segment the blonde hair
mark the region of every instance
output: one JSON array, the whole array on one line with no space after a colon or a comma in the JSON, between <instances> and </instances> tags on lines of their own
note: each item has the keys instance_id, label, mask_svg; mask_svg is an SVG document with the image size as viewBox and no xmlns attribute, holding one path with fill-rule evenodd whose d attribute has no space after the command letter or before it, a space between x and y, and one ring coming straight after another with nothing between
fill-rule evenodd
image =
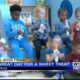
<instances>
[{"instance_id":1,"label":"blonde hair","mask_svg":"<svg viewBox=\"0 0 80 80\"><path fill-rule=\"evenodd\" d=\"M58 35L56 35L52 40L52 44L56 39L60 41L59 47L62 47L62 40L60 36Z\"/></svg>"},{"instance_id":2,"label":"blonde hair","mask_svg":"<svg viewBox=\"0 0 80 80\"><path fill-rule=\"evenodd\" d=\"M45 7L43 6L37 6L36 9L37 13L38 12L41 10L45 10Z\"/></svg>"},{"instance_id":3,"label":"blonde hair","mask_svg":"<svg viewBox=\"0 0 80 80\"><path fill-rule=\"evenodd\" d=\"M44 12L46 8L43 6L37 6L35 9L35 13L36 11L35 16L37 16L41 10L44 10Z\"/></svg>"}]
</instances>

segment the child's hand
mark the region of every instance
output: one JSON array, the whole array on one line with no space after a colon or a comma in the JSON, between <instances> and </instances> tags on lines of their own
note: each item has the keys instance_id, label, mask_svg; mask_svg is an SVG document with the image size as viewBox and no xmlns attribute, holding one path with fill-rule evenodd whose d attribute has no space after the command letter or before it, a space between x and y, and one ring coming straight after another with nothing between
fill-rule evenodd
<instances>
[{"instance_id":1,"label":"child's hand","mask_svg":"<svg viewBox=\"0 0 80 80\"><path fill-rule=\"evenodd\" d=\"M4 45L4 50L9 50L10 49L8 45L6 45L5 47Z\"/></svg>"},{"instance_id":2,"label":"child's hand","mask_svg":"<svg viewBox=\"0 0 80 80\"><path fill-rule=\"evenodd\" d=\"M70 28L66 27L66 31L70 31Z\"/></svg>"},{"instance_id":3,"label":"child's hand","mask_svg":"<svg viewBox=\"0 0 80 80\"><path fill-rule=\"evenodd\" d=\"M4 43L0 42L0 46L3 46L3 44Z\"/></svg>"},{"instance_id":4,"label":"child's hand","mask_svg":"<svg viewBox=\"0 0 80 80\"><path fill-rule=\"evenodd\" d=\"M40 26L40 29L45 30L45 27L42 23Z\"/></svg>"},{"instance_id":5,"label":"child's hand","mask_svg":"<svg viewBox=\"0 0 80 80\"><path fill-rule=\"evenodd\" d=\"M43 32L43 31L40 27L38 30L39 32Z\"/></svg>"},{"instance_id":6,"label":"child's hand","mask_svg":"<svg viewBox=\"0 0 80 80\"><path fill-rule=\"evenodd\" d=\"M56 54L58 57L60 53L59 51L55 51L54 54Z\"/></svg>"},{"instance_id":7,"label":"child's hand","mask_svg":"<svg viewBox=\"0 0 80 80\"><path fill-rule=\"evenodd\" d=\"M52 53L53 58L54 60L57 55L58 57L58 55L54 53L53 55Z\"/></svg>"},{"instance_id":8,"label":"child's hand","mask_svg":"<svg viewBox=\"0 0 80 80\"><path fill-rule=\"evenodd\" d=\"M17 32L17 36L15 38L16 40L19 36L23 36L25 33L22 31L18 30Z\"/></svg>"},{"instance_id":9,"label":"child's hand","mask_svg":"<svg viewBox=\"0 0 80 80\"><path fill-rule=\"evenodd\" d=\"M22 35L24 33L22 31L18 30L17 33L18 35Z\"/></svg>"},{"instance_id":10,"label":"child's hand","mask_svg":"<svg viewBox=\"0 0 80 80\"><path fill-rule=\"evenodd\" d=\"M61 59L62 61L65 57L63 53L59 54L60 61Z\"/></svg>"},{"instance_id":11,"label":"child's hand","mask_svg":"<svg viewBox=\"0 0 80 80\"><path fill-rule=\"evenodd\" d=\"M24 33L26 32L22 32L22 35L26 34Z\"/></svg>"},{"instance_id":12,"label":"child's hand","mask_svg":"<svg viewBox=\"0 0 80 80\"><path fill-rule=\"evenodd\" d=\"M55 51L57 52L53 53L53 59L54 57L54 60L57 55L59 58L60 52L59 51Z\"/></svg>"}]
</instances>

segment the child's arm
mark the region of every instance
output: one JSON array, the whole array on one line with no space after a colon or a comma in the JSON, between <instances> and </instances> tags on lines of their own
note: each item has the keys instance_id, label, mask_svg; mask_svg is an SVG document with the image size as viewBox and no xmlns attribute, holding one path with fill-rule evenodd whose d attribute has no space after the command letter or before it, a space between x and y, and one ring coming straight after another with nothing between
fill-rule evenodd
<instances>
[{"instance_id":1,"label":"child's arm","mask_svg":"<svg viewBox=\"0 0 80 80\"><path fill-rule=\"evenodd\" d=\"M15 31L12 31L10 23L9 22L5 25L5 29L6 35L7 35L9 39L15 39L15 38L17 34Z\"/></svg>"},{"instance_id":2,"label":"child's arm","mask_svg":"<svg viewBox=\"0 0 80 80\"><path fill-rule=\"evenodd\" d=\"M50 62L54 61L56 57L57 55L58 57L58 53L56 52L57 53L47 54L46 56L46 60Z\"/></svg>"},{"instance_id":3,"label":"child's arm","mask_svg":"<svg viewBox=\"0 0 80 80\"><path fill-rule=\"evenodd\" d=\"M25 31L21 34L26 38L27 37L29 33L28 29L26 25L25 26L23 22L24 30Z\"/></svg>"},{"instance_id":4,"label":"child's arm","mask_svg":"<svg viewBox=\"0 0 80 80\"><path fill-rule=\"evenodd\" d=\"M61 61L64 61L66 57L66 51L64 47L60 49L60 52L59 57Z\"/></svg>"},{"instance_id":5,"label":"child's arm","mask_svg":"<svg viewBox=\"0 0 80 80\"><path fill-rule=\"evenodd\" d=\"M0 40L0 46L4 45L3 44Z\"/></svg>"},{"instance_id":6,"label":"child's arm","mask_svg":"<svg viewBox=\"0 0 80 80\"><path fill-rule=\"evenodd\" d=\"M64 61L65 59L64 53L60 53L59 57L61 61Z\"/></svg>"},{"instance_id":7,"label":"child's arm","mask_svg":"<svg viewBox=\"0 0 80 80\"><path fill-rule=\"evenodd\" d=\"M32 34L33 32L38 30L40 25L39 21L37 20L34 24L32 24L31 28Z\"/></svg>"},{"instance_id":8,"label":"child's arm","mask_svg":"<svg viewBox=\"0 0 80 80\"><path fill-rule=\"evenodd\" d=\"M70 39L72 42L74 39L74 34L75 36L74 30L76 25L75 24L74 22L71 26L71 30Z\"/></svg>"},{"instance_id":9,"label":"child's arm","mask_svg":"<svg viewBox=\"0 0 80 80\"><path fill-rule=\"evenodd\" d=\"M48 55L47 53L46 57L46 61L51 62L53 61L53 56L52 55Z\"/></svg>"},{"instance_id":10,"label":"child's arm","mask_svg":"<svg viewBox=\"0 0 80 80\"><path fill-rule=\"evenodd\" d=\"M53 32L57 31L55 30L56 26L54 23L52 27L52 32Z\"/></svg>"},{"instance_id":11,"label":"child's arm","mask_svg":"<svg viewBox=\"0 0 80 80\"><path fill-rule=\"evenodd\" d=\"M48 21L46 19L46 23L45 26L46 26L45 30L46 32L50 32L50 27Z\"/></svg>"},{"instance_id":12,"label":"child's arm","mask_svg":"<svg viewBox=\"0 0 80 80\"><path fill-rule=\"evenodd\" d=\"M53 57L52 53L53 53L51 49L47 49L45 53L46 53L46 61L52 62L53 61Z\"/></svg>"}]
</instances>

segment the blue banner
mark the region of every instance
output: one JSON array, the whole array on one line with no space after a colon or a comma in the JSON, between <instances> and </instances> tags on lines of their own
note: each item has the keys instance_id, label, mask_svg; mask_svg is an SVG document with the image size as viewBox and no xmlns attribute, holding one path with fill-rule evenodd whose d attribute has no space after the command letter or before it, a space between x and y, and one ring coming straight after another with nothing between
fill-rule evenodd
<instances>
[{"instance_id":1,"label":"blue banner","mask_svg":"<svg viewBox=\"0 0 80 80\"><path fill-rule=\"evenodd\" d=\"M73 64L68 62L60 62L56 63L52 62L0 62L0 67L6 67L4 66L9 67L68 67L73 66Z\"/></svg>"},{"instance_id":2,"label":"blue banner","mask_svg":"<svg viewBox=\"0 0 80 80\"><path fill-rule=\"evenodd\" d=\"M59 63L51 62L0 62L0 70L4 69L9 70L32 70L30 69L37 70L80 70L79 63L75 63L65 62L57 62Z\"/></svg>"}]
</instances>

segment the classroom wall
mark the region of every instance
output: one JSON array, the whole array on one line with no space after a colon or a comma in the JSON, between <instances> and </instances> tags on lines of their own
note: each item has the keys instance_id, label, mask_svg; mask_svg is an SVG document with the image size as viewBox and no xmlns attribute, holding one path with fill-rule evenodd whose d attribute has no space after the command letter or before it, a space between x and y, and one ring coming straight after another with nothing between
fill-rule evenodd
<instances>
[{"instance_id":1,"label":"classroom wall","mask_svg":"<svg viewBox=\"0 0 80 80\"><path fill-rule=\"evenodd\" d=\"M57 16L57 12L62 2L62 1L64 1L64 0L45 0L45 4L49 6L50 10L49 11L50 20L49 21L50 21L51 27L53 24L58 22L58 16ZM6 4L6 0L0 0L0 8L2 13L1 14L2 14L2 19L5 24L8 18L10 18L10 13L9 13L9 6L6 5L5 7L5 4ZM79 7L80 6L80 0L69 0L71 3L73 8L73 13L72 16L70 20L72 22L74 21L75 18L75 16L74 16L74 11L76 7ZM36 0L22 0L22 3L23 5L36 5ZM5 10L7 11L5 12ZM6 14L5 14L6 13Z\"/></svg>"},{"instance_id":2,"label":"classroom wall","mask_svg":"<svg viewBox=\"0 0 80 80\"><path fill-rule=\"evenodd\" d=\"M46 0L46 2L45 2L51 9L51 15L50 13L51 17L51 25L53 25L53 24L58 22L59 18L58 20L57 12L60 7L60 6L62 2L63 1L65 0ZM69 22L73 22L75 18L74 13L75 9L78 7L80 7L80 0L69 0L71 3L73 8L73 12L72 16L69 20L71 21Z\"/></svg>"},{"instance_id":3,"label":"classroom wall","mask_svg":"<svg viewBox=\"0 0 80 80\"><path fill-rule=\"evenodd\" d=\"M36 0L22 0L22 4L25 5L32 5L36 4ZM6 0L0 0L0 4L6 4Z\"/></svg>"}]
</instances>

